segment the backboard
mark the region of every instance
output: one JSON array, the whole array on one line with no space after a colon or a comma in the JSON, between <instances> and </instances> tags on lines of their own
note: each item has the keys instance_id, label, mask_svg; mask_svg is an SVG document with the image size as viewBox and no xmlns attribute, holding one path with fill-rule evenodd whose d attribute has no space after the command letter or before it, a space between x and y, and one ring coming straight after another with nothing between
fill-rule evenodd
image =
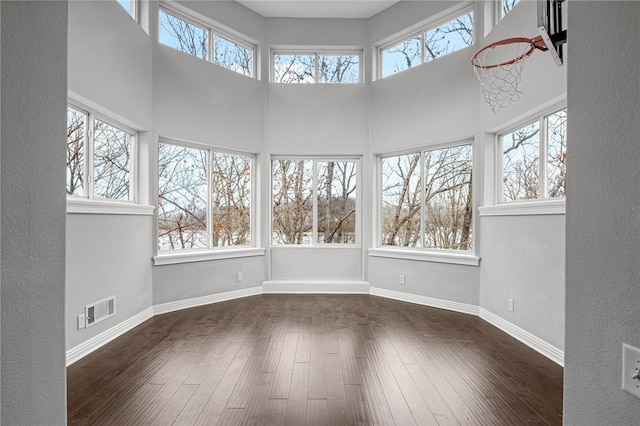
<instances>
[{"instance_id":1,"label":"backboard","mask_svg":"<svg viewBox=\"0 0 640 426\"><path fill-rule=\"evenodd\" d=\"M564 56L563 47L567 40L566 18L567 12L567 4L566 0L538 0L538 18L537 27L550 53L558 65L563 65Z\"/></svg>"}]
</instances>

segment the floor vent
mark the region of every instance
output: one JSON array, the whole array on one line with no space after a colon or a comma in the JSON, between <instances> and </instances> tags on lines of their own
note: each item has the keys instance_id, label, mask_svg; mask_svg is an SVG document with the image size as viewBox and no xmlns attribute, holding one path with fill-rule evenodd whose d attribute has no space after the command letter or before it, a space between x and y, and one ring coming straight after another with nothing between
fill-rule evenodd
<instances>
[{"instance_id":1,"label":"floor vent","mask_svg":"<svg viewBox=\"0 0 640 426\"><path fill-rule=\"evenodd\" d=\"M86 326L88 327L93 325L114 315L115 315L115 296L111 296L111 297L104 299L89 305L85 305L86 322Z\"/></svg>"}]
</instances>

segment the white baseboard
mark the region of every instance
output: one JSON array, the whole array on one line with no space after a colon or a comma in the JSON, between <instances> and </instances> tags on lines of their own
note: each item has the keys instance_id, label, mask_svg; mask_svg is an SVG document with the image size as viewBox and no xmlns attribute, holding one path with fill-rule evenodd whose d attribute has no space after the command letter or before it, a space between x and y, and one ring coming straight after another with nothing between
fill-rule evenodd
<instances>
[{"instance_id":1,"label":"white baseboard","mask_svg":"<svg viewBox=\"0 0 640 426\"><path fill-rule=\"evenodd\" d=\"M389 290L370 286L369 282L363 281L273 281L264 281L262 286L255 287L195 298L155 305L82 343L66 352L66 362L68 366L156 315L167 313L175 311L224 301L267 293L311 294L315 293L340 294L367 294L437 308L478 316L492 325L503 331L560 365L564 366L564 352L534 335L485 309L474 305Z\"/></svg>"},{"instance_id":2,"label":"white baseboard","mask_svg":"<svg viewBox=\"0 0 640 426\"><path fill-rule=\"evenodd\" d=\"M153 311L154 315L162 314L190 308L220 302L246 297L262 294L262 287L252 287L250 288L232 291L195 298L188 299L156 305L153 306Z\"/></svg>"},{"instance_id":3,"label":"white baseboard","mask_svg":"<svg viewBox=\"0 0 640 426\"><path fill-rule=\"evenodd\" d=\"M284 293L293 294L370 294L370 286L369 282L363 281L305 281L273 280L262 282L263 293L268 294Z\"/></svg>"},{"instance_id":4,"label":"white baseboard","mask_svg":"<svg viewBox=\"0 0 640 426\"><path fill-rule=\"evenodd\" d=\"M66 352L66 365L68 366L120 336L146 321L154 316L153 308L149 307L140 313L87 340Z\"/></svg>"},{"instance_id":5,"label":"white baseboard","mask_svg":"<svg viewBox=\"0 0 640 426\"><path fill-rule=\"evenodd\" d=\"M379 288L371 287L370 292L371 295L388 298L396 300L437 308L444 309L456 312L468 314L477 316L479 311L477 306L463 303L423 296Z\"/></svg>"},{"instance_id":6,"label":"white baseboard","mask_svg":"<svg viewBox=\"0 0 640 426\"><path fill-rule=\"evenodd\" d=\"M518 340L561 366L564 366L564 351L561 350L523 329L481 307L479 313L480 318L484 320Z\"/></svg>"}]
</instances>

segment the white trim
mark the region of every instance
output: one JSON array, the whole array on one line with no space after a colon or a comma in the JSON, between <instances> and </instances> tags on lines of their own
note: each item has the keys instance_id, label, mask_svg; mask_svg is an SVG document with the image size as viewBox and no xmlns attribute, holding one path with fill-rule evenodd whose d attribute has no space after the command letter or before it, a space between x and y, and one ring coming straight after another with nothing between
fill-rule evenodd
<instances>
[{"instance_id":1,"label":"white trim","mask_svg":"<svg viewBox=\"0 0 640 426\"><path fill-rule=\"evenodd\" d=\"M492 325L508 334L561 366L564 366L564 351L556 347L508 321L489 311L483 308L479 308L479 317Z\"/></svg>"},{"instance_id":2,"label":"white trim","mask_svg":"<svg viewBox=\"0 0 640 426\"><path fill-rule=\"evenodd\" d=\"M373 287L370 287L370 294L374 296L382 297L405 302L422 305L435 308L443 309L466 314L478 316L479 308L475 305L468 304L440 299L424 296Z\"/></svg>"},{"instance_id":3,"label":"white trim","mask_svg":"<svg viewBox=\"0 0 640 426\"><path fill-rule=\"evenodd\" d=\"M485 309L474 305L440 299L373 287L367 281L296 281L272 280L263 282L261 286L227 292L161 304L150 307L138 314L80 344L66 352L66 366L70 365L118 337L136 327L154 316L189 308L241 298L263 294L286 293L297 293L366 294L436 308L477 316L560 365L564 367L564 352L534 335Z\"/></svg>"},{"instance_id":4,"label":"white trim","mask_svg":"<svg viewBox=\"0 0 640 426\"><path fill-rule=\"evenodd\" d=\"M480 217L489 216L505 216L528 215L564 215L566 211L566 201L563 197L562 199L546 200L536 200L516 202L501 203L494 206L483 206L478 208Z\"/></svg>"},{"instance_id":5,"label":"white trim","mask_svg":"<svg viewBox=\"0 0 640 426\"><path fill-rule=\"evenodd\" d=\"M174 264L195 262L237 258L259 256L265 255L265 248L245 247L247 248L236 248L205 250L188 250L172 252L165 252L153 257L154 266L169 265Z\"/></svg>"},{"instance_id":6,"label":"white trim","mask_svg":"<svg viewBox=\"0 0 640 426\"><path fill-rule=\"evenodd\" d=\"M262 294L263 290L262 287L250 287L252 288L243 289L188 299L156 305L153 306L153 314L158 315L199 306L211 304L241 298Z\"/></svg>"},{"instance_id":7,"label":"white trim","mask_svg":"<svg viewBox=\"0 0 640 426\"><path fill-rule=\"evenodd\" d=\"M397 248L372 248L368 249L368 256L420 261L455 264L471 266L479 266L480 261L480 257L472 254L465 254L448 251L420 250Z\"/></svg>"},{"instance_id":8,"label":"white trim","mask_svg":"<svg viewBox=\"0 0 640 426\"><path fill-rule=\"evenodd\" d=\"M370 283L366 281L349 280L331 281L333 280L322 281L300 280L270 280L262 282L263 293L268 294L284 293L287 294L370 294Z\"/></svg>"},{"instance_id":9,"label":"white trim","mask_svg":"<svg viewBox=\"0 0 640 426\"><path fill-rule=\"evenodd\" d=\"M153 215L155 207L150 205L142 205L132 202L109 200L91 199L69 196L67 198L67 214L100 214L123 215Z\"/></svg>"},{"instance_id":10,"label":"white trim","mask_svg":"<svg viewBox=\"0 0 640 426\"><path fill-rule=\"evenodd\" d=\"M120 336L136 327L154 316L153 308L149 307L143 311L105 331L74 347L66 352L66 365L68 366L115 339Z\"/></svg>"}]
</instances>

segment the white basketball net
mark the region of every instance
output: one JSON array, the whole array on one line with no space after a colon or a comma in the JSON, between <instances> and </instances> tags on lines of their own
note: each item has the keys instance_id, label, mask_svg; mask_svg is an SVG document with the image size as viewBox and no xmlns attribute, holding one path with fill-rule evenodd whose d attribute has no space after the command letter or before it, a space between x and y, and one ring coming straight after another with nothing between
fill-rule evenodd
<instances>
[{"instance_id":1,"label":"white basketball net","mask_svg":"<svg viewBox=\"0 0 640 426\"><path fill-rule=\"evenodd\" d=\"M503 108L518 100L522 93L518 89L525 59L533 52L531 42L515 42L508 44L493 46L479 52L472 62L474 66L475 73L481 84L483 97L495 115ZM508 61L515 58L510 64L497 65Z\"/></svg>"}]
</instances>

